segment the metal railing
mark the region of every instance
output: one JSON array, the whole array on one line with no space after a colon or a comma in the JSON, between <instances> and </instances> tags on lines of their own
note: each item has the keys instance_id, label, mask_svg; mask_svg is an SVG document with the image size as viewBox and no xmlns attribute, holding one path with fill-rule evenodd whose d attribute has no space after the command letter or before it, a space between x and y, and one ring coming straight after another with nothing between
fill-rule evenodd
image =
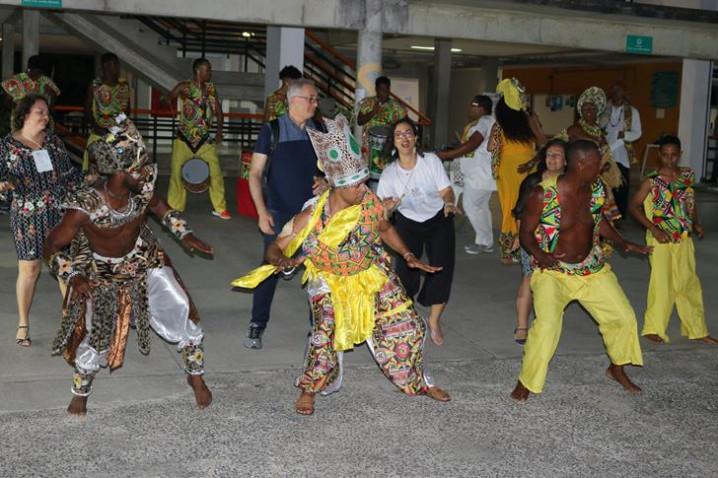
<instances>
[{"instance_id":1,"label":"metal railing","mask_svg":"<svg viewBox=\"0 0 718 478\"><path fill-rule=\"evenodd\" d=\"M151 144L153 157L157 155L158 146L164 142L169 145L176 138L177 120L176 113L170 110L163 110L141 109L130 110L129 115L142 135L146 144ZM77 106L56 106L54 110L56 125L56 131L74 152L83 152L86 146L86 138L90 135L89 127L84 117L84 108ZM255 114L230 112L224 113L223 132L223 143L236 144L241 149L252 149L263 123L263 115ZM213 128L210 132L211 136L217 131Z\"/></svg>"}]
</instances>

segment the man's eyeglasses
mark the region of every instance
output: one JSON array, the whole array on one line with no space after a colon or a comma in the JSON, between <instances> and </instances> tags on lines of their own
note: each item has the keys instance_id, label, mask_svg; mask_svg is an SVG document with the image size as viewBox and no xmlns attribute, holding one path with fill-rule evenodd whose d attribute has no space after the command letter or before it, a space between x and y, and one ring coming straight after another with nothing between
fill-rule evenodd
<instances>
[{"instance_id":1,"label":"man's eyeglasses","mask_svg":"<svg viewBox=\"0 0 718 478\"><path fill-rule=\"evenodd\" d=\"M318 104L320 98L317 96L307 96L295 95L295 97L302 98L306 101L310 103L316 103Z\"/></svg>"}]
</instances>

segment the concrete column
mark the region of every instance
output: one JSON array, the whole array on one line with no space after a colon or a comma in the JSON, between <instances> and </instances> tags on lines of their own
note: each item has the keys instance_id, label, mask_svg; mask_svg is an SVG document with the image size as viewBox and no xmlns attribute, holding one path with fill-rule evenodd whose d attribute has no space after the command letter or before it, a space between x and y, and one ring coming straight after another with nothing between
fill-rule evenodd
<instances>
[{"instance_id":1,"label":"concrete column","mask_svg":"<svg viewBox=\"0 0 718 478\"><path fill-rule=\"evenodd\" d=\"M270 95L279 87L280 83L278 78L279 72L284 66L293 65L301 71L303 71L304 56L304 28L289 28L285 27L267 26L267 42L265 66L265 97Z\"/></svg>"},{"instance_id":2,"label":"concrete column","mask_svg":"<svg viewBox=\"0 0 718 478\"><path fill-rule=\"evenodd\" d=\"M481 69L484 82L484 92L494 92L496 88L498 82L499 68L499 64L498 60L492 59L486 59L481 65Z\"/></svg>"},{"instance_id":3,"label":"concrete column","mask_svg":"<svg viewBox=\"0 0 718 478\"><path fill-rule=\"evenodd\" d=\"M375 88L374 84L377 77L381 76L382 68L382 44L383 40L382 25L382 14L383 0L365 0L365 27L358 32L357 67L355 95L355 103L357 104L366 97L375 95ZM361 137L361 127L357 125L354 132L357 137ZM358 107L355 112L358 112Z\"/></svg>"},{"instance_id":4,"label":"concrete column","mask_svg":"<svg viewBox=\"0 0 718 478\"><path fill-rule=\"evenodd\" d=\"M14 74L13 68L14 58L14 37L15 29L13 25L8 23L2 24L2 58L1 71L3 80L7 79Z\"/></svg>"},{"instance_id":5,"label":"concrete column","mask_svg":"<svg viewBox=\"0 0 718 478\"><path fill-rule=\"evenodd\" d=\"M142 77L137 77L135 90L136 100L135 107L138 109L151 109L151 89L149 84Z\"/></svg>"},{"instance_id":6,"label":"concrete column","mask_svg":"<svg viewBox=\"0 0 718 478\"><path fill-rule=\"evenodd\" d=\"M682 142L683 153L681 163L693 169L697 178L702 178L705 170L706 142L709 131L709 106L712 75L712 66L711 61L685 59L683 61L680 98L679 127L678 134Z\"/></svg>"},{"instance_id":7,"label":"concrete column","mask_svg":"<svg viewBox=\"0 0 718 478\"><path fill-rule=\"evenodd\" d=\"M436 39L435 43L434 58L433 91L432 141L434 146L437 147L448 143L450 97L451 75L451 40L441 39Z\"/></svg>"},{"instance_id":8,"label":"concrete column","mask_svg":"<svg viewBox=\"0 0 718 478\"><path fill-rule=\"evenodd\" d=\"M24 70L30 57L39 53L39 34L40 36L39 26L40 12L36 10L28 10L26 9L22 11L22 39L23 43L22 54L22 69Z\"/></svg>"}]
</instances>

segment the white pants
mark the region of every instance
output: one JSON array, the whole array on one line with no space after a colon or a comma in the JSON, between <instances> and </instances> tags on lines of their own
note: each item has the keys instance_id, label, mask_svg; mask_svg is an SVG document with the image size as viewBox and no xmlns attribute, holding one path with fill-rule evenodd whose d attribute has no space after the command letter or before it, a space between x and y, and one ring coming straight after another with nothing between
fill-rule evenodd
<instances>
[{"instance_id":1,"label":"white pants","mask_svg":"<svg viewBox=\"0 0 718 478\"><path fill-rule=\"evenodd\" d=\"M150 326L158 335L168 342L177 344L178 351L187 346L201 344L203 340L203 331L199 326L190 320L189 315L190 306L188 297L177 281L171 268L167 267L148 269L147 276L148 301L150 316ZM109 350L97 351L89 344L92 327L92 307L89 303L86 318L86 335L78 347L76 354L75 363L77 369L84 373L90 374L98 372L99 368L106 365L106 357Z\"/></svg>"},{"instance_id":2,"label":"white pants","mask_svg":"<svg viewBox=\"0 0 718 478\"><path fill-rule=\"evenodd\" d=\"M494 191L483 189L475 189L466 181L463 188L463 209L475 232L475 243L482 246L493 247L494 241L493 237L491 212L489 207L491 195Z\"/></svg>"}]
</instances>

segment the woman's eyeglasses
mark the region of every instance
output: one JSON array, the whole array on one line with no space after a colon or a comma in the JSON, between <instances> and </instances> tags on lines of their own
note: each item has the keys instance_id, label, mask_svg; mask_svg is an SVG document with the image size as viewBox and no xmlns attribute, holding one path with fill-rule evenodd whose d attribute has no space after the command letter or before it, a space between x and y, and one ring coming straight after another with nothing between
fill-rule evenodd
<instances>
[{"instance_id":1,"label":"woman's eyeglasses","mask_svg":"<svg viewBox=\"0 0 718 478\"><path fill-rule=\"evenodd\" d=\"M395 132L394 135L395 138L411 138L415 136L413 131L409 130L405 130L407 131L399 132Z\"/></svg>"}]
</instances>

